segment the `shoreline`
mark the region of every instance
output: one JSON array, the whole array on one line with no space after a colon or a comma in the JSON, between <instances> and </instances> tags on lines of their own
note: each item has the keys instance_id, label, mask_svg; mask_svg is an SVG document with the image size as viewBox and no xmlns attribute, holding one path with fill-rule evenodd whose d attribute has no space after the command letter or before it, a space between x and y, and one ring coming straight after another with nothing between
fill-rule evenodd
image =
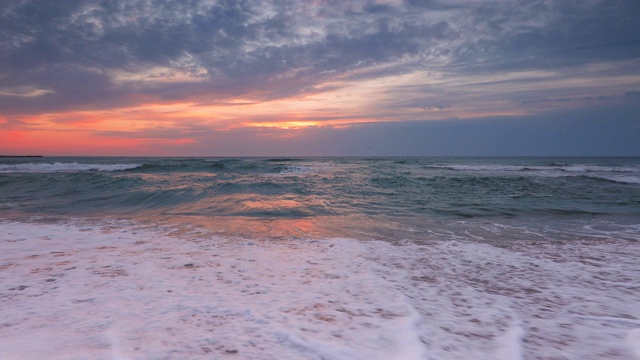
<instances>
[{"instance_id":1,"label":"shoreline","mask_svg":"<svg viewBox=\"0 0 640 360\"><path fill-rule=\"evenodd\" d=\"M606 353L610 359L632 359L640 347L638 313L632 299L636 287L638 246L613 234L606 240L597 237L572 242L535 239L529 228L522 231L527 235L502 247L472 238L448 237L444 230L418 241L388 241L341 238L263 238L257 233L247 239L197 226L176 227L175 223L160 221L157 225L125 219L86 220L60 217L43 223L0 220L4 233L0 237L4 250L0 258L0 313L4 326L0 341L0 357L74 359L93 357L159 357L168 355L206 360L216 353L222 358L236 354L249 359L313 359L321 357L340 359L387 359L403 350L402 359L424 359L428 353L436 360L488 358L517 360L530 357L547 358L568 354L585 359L600 359ZM59 343L61 333L66 340L64 346Z\"/></svg>"}]
</instances>

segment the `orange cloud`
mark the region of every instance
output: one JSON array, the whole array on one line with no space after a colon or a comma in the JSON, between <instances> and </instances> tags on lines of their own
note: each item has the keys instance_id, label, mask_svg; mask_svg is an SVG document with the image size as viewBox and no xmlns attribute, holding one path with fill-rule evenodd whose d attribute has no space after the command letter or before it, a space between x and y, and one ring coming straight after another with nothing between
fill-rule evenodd
<instances>
[{"instance_id":1,"label":"orange cloud","mask_svg":"<svg viewBox=\"0 0 640 360\"><path fill-rule=\"evenodd\" d=\"M62 132L50 131L9 131L0 135L0 153L12 155L12 154L33 155L37 154L48 155L131 155L131 150L140 147L140 141L135 139L102 139L83 133Z\"/></svg>"},{"instance_id":2,"label":"orange cloud","mask_svg":"<svg viewBox=\"0 0 640 360\"><path fill-rule=\"evenodd\" d=\"M167 102L138 99L145 102L135 106L108 109L42 113L15 116L11 119L0 117L0 151L7 153L85 154L115 154L128 155L136 153L150 155L167 154L167 150L210 141L214 137L233 130L248 129L253 136L265 138L291 138L301 134L304 129L316 127L344 128L363 123L446 119L529 114L543 107L551 109L576 105L568 102L548 103L530 105L504 96L504 90L529 98L532 92L564 87L568 91L577 87L581 90L580 96L589 96L591 87L597 87L599 78L595 76L570 81L553 72L527 71L458 77L435 72L416 71L408 73L389 75L355 81L348 78L359 73L344 74L328 82L315 85L312 90L285 98L264 100L259 90L234 97L226 97L206 103L201 93L196 100ZM627 85L630 79L617 80ZM150 73L151 79L158 74Z\"/></svg>"}]
</instances>

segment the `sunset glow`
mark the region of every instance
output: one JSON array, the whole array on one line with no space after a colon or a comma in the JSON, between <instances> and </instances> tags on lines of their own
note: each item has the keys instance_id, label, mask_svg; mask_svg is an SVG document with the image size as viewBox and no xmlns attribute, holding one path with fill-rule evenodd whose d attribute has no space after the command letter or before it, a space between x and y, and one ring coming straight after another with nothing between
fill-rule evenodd
<instances>
[{"instance_id":1,"label":"sunset glow","mask_svg":"<svg viewBox=\"0 0 640 360\"><path fill-rule=\"evenodd\" d=\"M476 122L509 117L519 121L551 117L559 111L577 113L612 112L616 114L631 114L640 89L640 60L630 27L636 26L629 1L615 4L594 0L568 10L559 2L526 3L460 1L451 6L439 1L420 6L404 1L352 1L339 4L294 2L254 3L236 7L219 2L203 0L188 5L177 2L165 4L132 1L107 9L88 1L76 4L16 2L2 5L4 33L10 35L4 43L0 78L0 154L36 153L50 155L140 154L153 155L258 155L280 152L289 139L303 138L324 128L326 137L315 151L320 155L355 125L359 129L353 141L366 150L370 132L377 133L379 126L421 123L427 135L435 124L472 120ZM629 40L601 38L598 28L581 33L566 23L601 18L600 24L617 37L629 36ZM566 41L576 48L554 44L548 33L563 33ZM251 151L215 147L249 141ZM404 139L389 137L385 146L391 148Z\"/></svg>"}]
</instances>

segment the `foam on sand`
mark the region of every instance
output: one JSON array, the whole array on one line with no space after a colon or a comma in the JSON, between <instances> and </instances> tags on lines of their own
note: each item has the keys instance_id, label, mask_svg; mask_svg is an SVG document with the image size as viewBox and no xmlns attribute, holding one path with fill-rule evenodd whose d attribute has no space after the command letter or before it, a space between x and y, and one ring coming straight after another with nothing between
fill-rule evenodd
<instances>
[{"instance_id":1,"label":"foam on sand","mask_svg":"<svg viewBox=\"0 0 640 360\"><path fill-rule=\"evenodd\" d=\"M637 359L640 359L640 328L636 328L629 331L626 337L625 336L625 341L630 348L631 348L633 353Z\"/></svg>"},{"instance_id":2,"label":"foam on sand","mask_svg":"<svg viewBox=\"0 0 640 360\"><path fill-rule=\"evenodd\" d=\"M58 359L205 358L238 355L245 359L423 359L426 351L418 337L419 315L392 285L372 272L357 242L339 239L322 241L296 240L262 242L230 240L208 237L196 241L178 237L160 236L147 230L123 227L108 230L90 226L3 223L0 283L0 359Z\"/></svg>"},{"instance_id":3,"label":"foam on sand","mask_svg":"<svg viewBox=\"0 0 640 360\"><path fill-rule=\"evenodd\" d=\"M421 335L434 359L618 359L632 359L638 348L637 334L634 329L640 324L640 305L638 301L640 268L636 260L640 257L640 248L635 241L601 240L570 242L529 242L519 241L504 247L498 247L483 243L463 241L438 241L402 244L389 251L382 246L370 247L369 258L387 265L378 267L378 271L384 278L397 284L396 288L405 294L424 320Z\"/></svg>"},{"instance_id":4,"label":"foam on sand","mask_svg":"<svg viewBox=\"0 0 640 360\"><path fill-rule=\"evenodd\" d=\"M502 246L460 239L392 242L339 239L310 240L298 239L272 240L222 238L198 231L176 233L174 229L151 229L133 222L72 222L53 224L0 223L0 359L115 359L162 358L323 359L480 360L511 359L640 359L640 305L637 301L640 249L636 241L598 238L576 242L518 241Z\"/></svg>"}]
</instances>

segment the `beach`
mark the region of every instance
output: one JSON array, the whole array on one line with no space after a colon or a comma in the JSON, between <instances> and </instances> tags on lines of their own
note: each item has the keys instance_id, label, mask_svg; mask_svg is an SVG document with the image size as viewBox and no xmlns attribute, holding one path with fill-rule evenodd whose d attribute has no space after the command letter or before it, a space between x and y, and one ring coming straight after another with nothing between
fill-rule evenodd
<instances>
[{"instance_id":1,"label":"beach","mask_svg":"<svg viewBox=\"0 0 640 360\"><path fill-rule=\"evenodd\" d=\"M437 159L259 159L227 161L222 168L218 159L204 161L196 171L179 160L103 159L96 158L44 160L40 163L5 164L0 180L2 218L0 222L0 359L215 359L640 359L639 245L637 165L633 163L598 165L567 164L534 170L516 170L526 166L512 160L497 164L481 160ZM529 187L528 202L516 197L496 198L497 191L514 195L514 188L490 187L495 181L532 183L549 181L538 188ZM433 187L406 185L430 181L458 188L437 204ZM164 166L160 171L147 170L142 160ZM478 197L480 190L488 192L493 202ZM549 213L530 215L546 204ZM543 197L555 192L569 194L564 197ZM509 207L514 214L497 216ZM32 186L40 180L50 188ZM599 190L597 186L609 187L610 194ZM425 206L406 206L412 200ZM464 194L460 184L471 184ZM325 182L327 187L306 187ZM578 165L591 171L577 172Z\"/></svg>"}]
</instances>

